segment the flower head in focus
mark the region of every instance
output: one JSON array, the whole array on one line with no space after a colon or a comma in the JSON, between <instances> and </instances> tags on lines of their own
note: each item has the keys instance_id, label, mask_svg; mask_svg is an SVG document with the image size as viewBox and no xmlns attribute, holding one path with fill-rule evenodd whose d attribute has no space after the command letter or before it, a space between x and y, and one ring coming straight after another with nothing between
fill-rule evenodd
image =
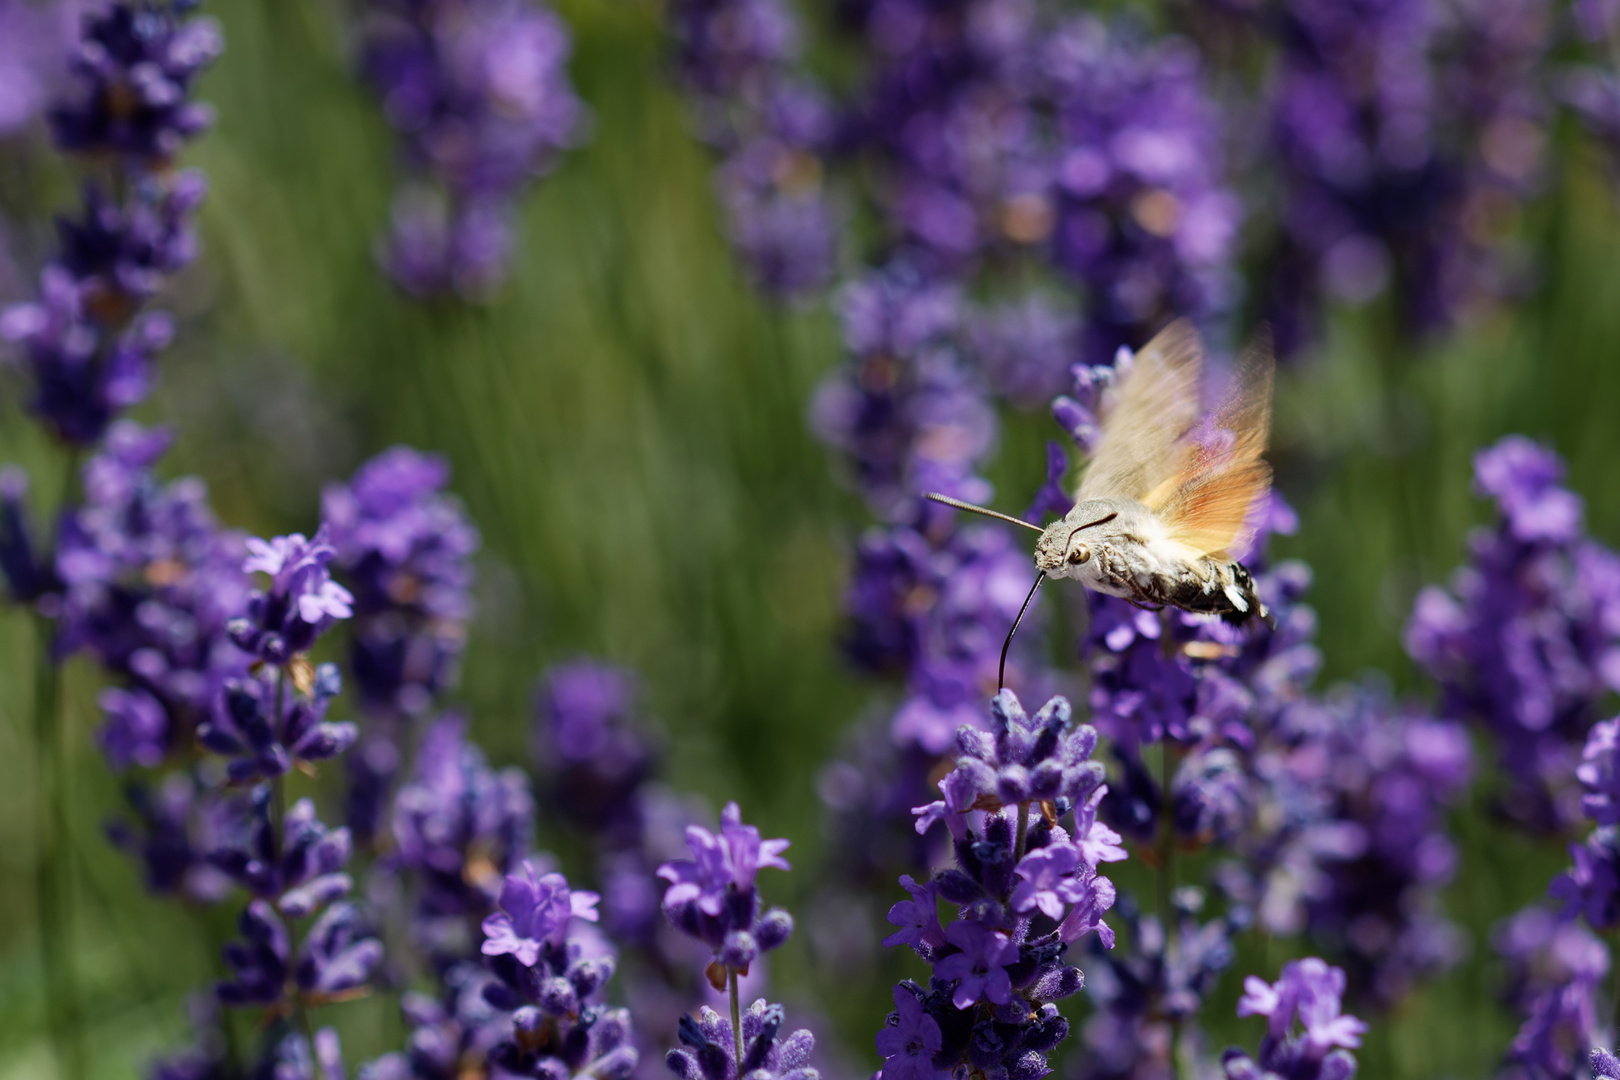
<instances>
[{"instance_id":1,"label":"flower head in focus","mask_svg":"<svg viewBox=\"0 0 1620 1080\"><path fill-rule=\"evenodd\" d=\"M241 566L246 573L266 573L271 579L268 589L257 590L249 597L246 616L231 621L228 629L236 645L266 663L280 668L307 651L321 634L352 614L353 595L330 577L328 565L336 554L324 525L311 540L298 533L266 539L248 538L248 557Z\"/></svg>"}]
</instances>

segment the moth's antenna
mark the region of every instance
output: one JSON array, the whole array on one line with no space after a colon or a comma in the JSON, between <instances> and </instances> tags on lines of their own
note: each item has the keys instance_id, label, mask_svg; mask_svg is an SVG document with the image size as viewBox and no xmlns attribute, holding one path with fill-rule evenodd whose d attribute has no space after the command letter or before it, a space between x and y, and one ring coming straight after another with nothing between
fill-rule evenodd
<instances>
[{"instance_id":1,"label":"moth's antenna","mask_svg":"<svg viewBox=\"0 0 1620 1080\"><path fill-rule=\"evenodd\" d=\"M1039 532L1045 532L1041 527L1008 515L961 501L939 493L928 492L924 497L954 508L979 514L1017 525Z\"/></svg>"},{"instance_id":2,"label":"moth's antenna","mask_svg":"<svg viewBox=\"0 0 1620 1080\"><path fill-rule=\"evenodd\" d=\"M1011 642L1028 608L1045 577L1045 572L1040 570L1004 642L1000 657L1000 663L998 671L998 693L1004 688L1005 665Z\"/></svg>"}]
</instances>

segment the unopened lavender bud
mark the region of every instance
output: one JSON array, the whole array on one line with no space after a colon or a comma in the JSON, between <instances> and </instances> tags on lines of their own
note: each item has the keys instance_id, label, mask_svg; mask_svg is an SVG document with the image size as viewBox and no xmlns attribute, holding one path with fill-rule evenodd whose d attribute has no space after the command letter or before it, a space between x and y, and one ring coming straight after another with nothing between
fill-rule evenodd
<instances>
[{"instance_id":1,"label":"unopened lavender bud","mask_svg":"<svg viewBox=\"0 0 1620 1080\"><path fill-rule=\"evenodd\" d=\"M601 957L573 964L567 972L567 977L571 984L577 997L581 1000L587 999L610 980L615 972L616 966L615 961L609 957Z\"/></svg>"},{"instance_id":2,"label":"unopened lavender bud","mask_svg":"<svg viewBox=\"0 0 1620 1080\"><path fill-rule=\"evenodd\" d=\"M733 931L726 936L722 946L717 955L718 963L738 971L746 970L757 957L760 950L754 936L746 931Z\"/></svg>"},{"instance_id":3,"label":"unopened lavender bud","mask_svg":"<svg viewBox=\"0 0 1620 1080\"><path fill-rule=\"evenodd\" d=\"M544 1029L548 1018L542 1010L533 1006L523 1006L515 1011L512 1016L514 1031L518 1045L527 1051L532 1051L544 1042Z\"/></svg>"},{"instance_id":4,"label":"unopened lavender bud","mask_svg":"<svg viewBox=\"0 0 1620 1080\"><path fill-rule=\"evenodd\" d=\"M1321 1069L1318 1075L1318 1080L1350 1080L1357 1073L1357 1063L1354 1057L1344 1050L1337 1050L1331 1054L1323 1061Z\"/></svg>"},{"instance_id":5,"label":"unopened lavender bud","mask_svg":"<svg viewBox=\"0 0 1620 1080\"><path fill-rule=\"evenodd\" d=\"M578 1011L579 1001L572 985L565 978L553 977L545 981L540 988L539 1005L548 1014L555 1017L573 1016Z\"/></svg>"},{"instance_id":6,"label":"unopened lavender bud","mask_svg":"<svg viewBox=\"0 0 1620 1080\"><path fill-rule=\"evenodd\" d=\"M600 1080L624 1080L633 1073L639 1061L639 1052L634 1046L622 1045L599 1057L589 1068L590 1074Z\"/></svg>"},{"instance_id":7,"label":"unopened lavender bud","mask_svg":"<svg viewBox=\"0 0 1620 1080\"><path fill-rule=\"evenodd\" d=\"M794 927L794 920L790 913L781 908L772 908L765 913L754 929L754 936L760 952L769 952L779 947L786 942L791 935Z\"/></svg>"},{"instance_id":8,"label":"unopened lavender bud","mask_svg":"<svg viewBox=\"0 0 1620 1080\"><path fill-rule=\"evenodd\" d=\"M694 1057L688 1052L676 1049L668 1051L665 1058L666 1067L682 1080L701 1080L702 1073Z\"/></svg>"},{"instance_id":9,"label":"unopened lavender bud","mask_svg":"<svg viewBox=\"0 0 1620 1080\"><path fill-rule=\"evenodd\" d=\"M306 884L283 895L277 905L281 913L291 918L306 918L335 900L347 895L352 888L352 879L347 873L333 873L318 877Z\"/></svg>"},{"instance_id":10,"label":"unopened lavender bud","mask_svg":"<svg viewBox=\"0 0 1620 1080\"><path fill-rule=\"evenodd\" d=\"M311 761L325 760L348 750L358 738L358 726L351 722L321 723L294 746L294 753L300 760Z\"/></svg>"}]
</instances>

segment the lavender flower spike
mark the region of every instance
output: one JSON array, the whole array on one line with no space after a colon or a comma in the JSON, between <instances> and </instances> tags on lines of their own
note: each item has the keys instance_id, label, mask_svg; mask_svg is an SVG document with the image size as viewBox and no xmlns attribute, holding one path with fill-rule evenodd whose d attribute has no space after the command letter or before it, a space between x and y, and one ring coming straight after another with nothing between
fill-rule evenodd
<instances>
[{"instance_id":1,"label":"lavender flower spike","mask_svg":"<svg viewBox=\"0 0 1620 1080\"><path fill-rule=\"evenodd\" d=\"M597 922L598 893L571 890L561 873L538 874L533 862L524 861L518 874L508 875L500 897L501 910L483 921L483 930L487 938L480 951L489 956L511 954L527 967L537 965L543 947L561 948L571 917Z\"/></svg>"},{"instance_id":2,"label":"lavender flower spike","mask_svg":"<svg viewBox=\"0 0 1620 1080\"><path fill-rule=\"evenodd\" d=\"M793 918L787 911L775 907L762 912L754 880L760 867L789 868L779 854L789 845L787 840L762 840L757 828L743 824L735 801L724 808L718 835L698 826L688 826L685 839L695 859L667 862L659 868L657 875L670 883L661 906L676 930L710 947L714 956L705 973L715 990L730 989L734 1015L739 1005L737 977L747 973L755 958L784 944L793 931Z\"/></svg>"},{"instance_id":3,"label":"lavender flower spike","mask_svg":"<svg viewBox=\"0 0 1620 1080\"><path fill-rule=\"evenodd\" d=\"M1245 993L1238 1006L1238 1016L1262 1016L1268 1020L1268 1036L1262 1041L1258 1061L1239 1049L1228 1050L1221 1060L1228 1080L1263 1080L1274 1075L1305 1080L1347 1080L1356 1073L1356 1060L1347 1052L1359 1046L1367 1025L1355 1017L1342 1014L1341 1005L1345 984L1345 972L1313 957L1285 964L1278 982L1272 985L1253 975L1245 980ZM1304 1033L1295 1033L1296 1018Z\"/></svg>"},{"instance_id":4,"label":"lavender flower spike","mask_svg":"<svg viewBox=\"0 0 1620 1080\"><path fill-rule=\"evenodd\" d=\"M783 1038L776 1037L785 1022L785 1010L760 998L740 1014L742 1061L739 1069L735 1047L739 1044L733 1033L731 1021L708 1007L702 1009L697 1020L683 1016L679 1036L685 1048L671 1050L666 1057L667 1067L683 1080L737 1080L738 1076L756 1080L819 1080L819 1072L808 1064L816 1040L808 1029L800 1029Z\"/></svg>"},{"instance_id":5,"label":"lavender flower spike","mask_svg":"<svg viewBox=\"0 0 1620 1080\"><path fill-rule=\"evenodd\" d=\"M81 82L81 97L52 109L50 120L58 147L86 154L108 153L160 169L177 153L184 141L206 130L214 118L210 107L188 100L192 81L224 51L219 26L210 19L183 20L194 3L177 0L168 4L142 0L132 3L115 3L103 14L86 16L83 36L72 65Z\"/></svg>"},{"instance_id":6,"label":"lavender flower spike","mask_svg":"<svg viewBox=\"0 0 1620 1080\"><path fill-rule=\"evenodd\" d=\"M606 1007L602 1002L604 988L617 966L611 951L581 937L574 918L595 921L596 894L571 890L561 874L540 875L532 862L524 862L521 873L507 876L501 899L503 912L486 919L483 951L499 981L481 985L483 1000L498 1010L511 1010L508 1035L488 1051L488 1061L501 1073L555 1080L570 1077L623 1080L633 1071L640 1057L633 1043L629 1010Z\"/></svg>"},{"instance_id":7,"label":"lavender flower spike","mask_svg":"<svg viewBox=\"0 0 1620 1080\"><path fill-rule=\"evenodd\" d=\"M1582 812L1601 825L1620 825L1620 717L1593 725L1582 754L1583 762L1575 771L1584 789L1581 801Z\"/></svg>"},{"instance_id":8,"label":"lavender flower spike","mask_svg":"<svg viewBox=\"0 0 1620 1080\"><path fill-rule=\"evenodd\" d=\"M298 533L267 540L248 538L249 555L242 565L245 573L264 572L273 577L268 591L256 591L248 602L248 616L231 621L228 630L236 645L268 664L280 667L308 650L315 640L338 620L350 617L354 596L331 579L327 567L337 552L328 542L325 526L311 540Z\"/></svg>"},{"instance_id":9,"label":"lavender flower spike","mask_svg":"<svg viewBox=\"0 0 1620 1080\"><path fill-rule=\"evenodd\" d=\"M664 896L664 909L677 929L713 947L724 965L744 972L756 954L783 944L791 930L791 917L776 908L760 916L754 882L759 868L790 869L781 854L790 844L784 839L762 840L758 828L742 823L738 804L731 802L723 809L719 834L697 826L689 826L685 835L694 860L669 861L658 869L658 876L671 883Z\"/></svg>"},{"instance_id":10,"label":"lavender flower spike","mask_svg":"<svg viewBox=\"0 0 1620 1080\"><path fill-rule=\"evenodd\" d=\"M993 729L989 733L965 726L958 731L959 758L956 769L938 783L944 799L914 810L923 833L937 820L947 824L957 864L920 886L908 876L900 878L913 900L895 905L889 920L903 928L884 944L907 944L934 969L927 987L905 980L895 987L896 1008L875 1041L886 1059L880 1076L889 1080L937 1080L964 1068L976 1074L1033 1080L1048 1073L1047 1057L1070 1032L1055 1002L1076 993L1085 982L1081 970L1065 962L1069 948L1094 930L1108 948L1114 937L1101 918L1116 899L1113 884L1097 873L1098 862L1126 854L1105 837L1119 838L1096 823L1093 795L1103 791L1100 766L1089 761L1097 733L1087 726L1068 732L1069 704L1055 697L1031 719L1009 690L992 701ZM957 906L957 917L940 931L937 898ZM1076 796L1086 800L1069 829L1062 824L1075 809Z\"/></svg>"}]
</instances>

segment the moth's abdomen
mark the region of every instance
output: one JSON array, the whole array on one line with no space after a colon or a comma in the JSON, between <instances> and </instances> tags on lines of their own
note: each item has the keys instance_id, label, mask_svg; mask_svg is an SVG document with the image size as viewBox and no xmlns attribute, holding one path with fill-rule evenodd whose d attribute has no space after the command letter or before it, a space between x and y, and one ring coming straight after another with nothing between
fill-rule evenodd
<instances>
[{"instance_id":1,"label":"moth's abdomen","mask_svg":"<svg viewBox=\"0 0 1620 1080\"><path fill-rule=\"evenodd\" d=\"M1195 613L1220 615L1225 621L1241 625L1256 615L1269 619L1269 613L1257 594L1252 577L1240 562L1205 564L1206 576L1187 575L1171 583L1165 591L1164 601L1172 606Z\"/></svg>"}]
</instances>

